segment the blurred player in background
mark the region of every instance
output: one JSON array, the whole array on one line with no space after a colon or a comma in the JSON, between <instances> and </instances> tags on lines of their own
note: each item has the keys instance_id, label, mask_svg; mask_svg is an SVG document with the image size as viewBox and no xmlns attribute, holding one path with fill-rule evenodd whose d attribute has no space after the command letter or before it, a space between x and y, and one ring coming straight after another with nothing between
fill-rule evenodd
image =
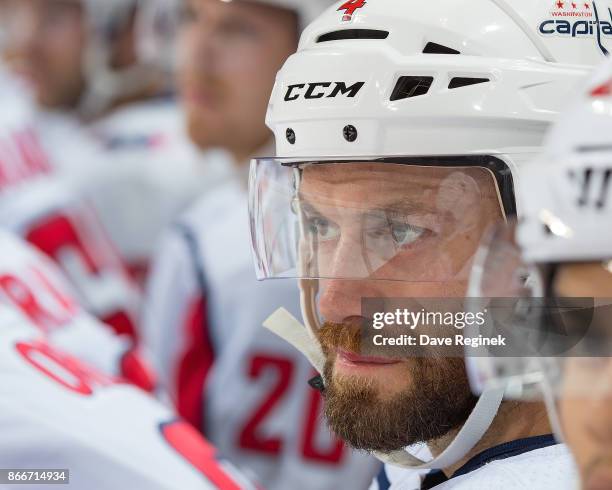
<instances>
[{"instance_id":1,"label":"blurred player in background","mask_svg":"<svg viewBox=\"0 0 612 490\"><path fill-rule=\"evenodd\" d=\"M60 265L77 292L79 300L86 309L113 327L116 333L134 335L140 292L128 275L124 266L96 215L72 180L53 168L64 153L57 147L53 153L43 144L41 134L36 125L29 100L9 81L13 89L0 95L3 107L0 117L0 227L13 231L33 244L52 258ZM78 132L74 132L74 145L79 146ZM84 152L82 161L87 162L89 157Z\"/></svg>"},{"instance_id":2,"label":"blurred player in background","mask_svg":"<svg viewBox=\"0 0 612 490\"><path fill-rule=\"evenodd\" d=\"M15 308L43 333L51 344L92 365L109 376L120 377L149 392L153 392L155 388L155 375L141 359L128 336L115 335L98 320L85 311L78 303L78 296L59 268L45 255L10 232L2 230L0 234L0 303Z\"/></svg>"},{"instance_id":3,"label":"blurred player in background","mask_svg":"<svg viewBox=\"0 0 612 490\"><path fill-rule=\"evenodd\" d=\"M1 0L0 5L5 34L4 55L13 71L29 84L37 110L36 122L42 143L54 157L53 165L76 180L78 188L92 201L101 220L127 265L138 279L142 280L158 235L165 225L197 195L222 176L224 167L212 165L205 167L196 164L194 152L183 132L180 114L172 97L170 76L173 59L173 30L176 23L172 2L151 0Z\"/></svg>"},{"instance_id":4,"label":"blurred player in background","mask_svg":"<svg viewBox=\"0 0 612 490\"><path fill-rule=\"evenodd\" d=\"M127 381L146 390L152 390L154 380L132 350L131 338L113 335L79 306L76 298L123 333L134 332L133 320L138 294L93 211L81 198L84 190L55 169L66 163L62 156L71 153L78 164L85 166L94 163L95 154L77 125L40 125L40 119L33 119L28 100L5 72L0 75L0 98L3 109L0 122L0 226L18 232L56 260L70 276L70 285L49 259L6 231L0 232L0 430L0 460L4 468L70 468L70 487L80 490L143 489L243 489L256 488L226 463L217 458L215 449L203 440L191 427ZM54 5L47 13L56 35L74 20L75 8L67 2L47 2ZM78 45L66 41L65 35L46 39L61 59L62 50L68 58ZM57 76L72 74L59 59L52 59L49 67L58 67ZM69 139L49 138L49 132L60 128L69 133ZM23 488L39 488L41 481L34 483ZM54 77L48 77L49 85L53 87ZM25 29L23 35L33 35L32 31ZM19 6L28 8L27 2L19 2ZM68 475L59 475L60 484Z\"/></svg>"},{"instance_id":5,"label":"blurred player in background","mask_svg":"<svg viewBox=\"0 0 612 490\"><path fill-rule=\"evenodd\" d=\"M206 490L211 489L234 490L255 488L229 464L218 459L215 449L209 444L187 423L178 419L171 411L140 390L87 364L49 344L45 335L25 318L3 304L0 309L0 459L3 467L17 470L40 469L67 469L71 474L51 473L49 480L31 480L31 484L19 481L23 489L35 489L49 483L69 483L69 488L77 490L113 490L121 488L140 490Z\"/></svg>"},{"instance_id":6,"label":"blurred player in background","mask_svg":"<svg viewBox=\"0 0 612 490\"><path fill-rule=\"evenodd\" d=\"M179 87L191 139L205 152L200 165L207 166L222 156L210 150L222 148L233 167L233 179L200 200L171 227L158 254L147 293L143 337L147 348L152 352L163 383L173 396L180 413L218 446L221 452L243 468L249 468L267 489L303 489L366 488L378 466L376 462L345 447L341 441L331 435L321 416L321 395L308 387L307 381L315 374L299 353L260 328L269 310L282 305L297 313L297 292L293 283L258 284L253 277L247 216L247 188L248 160L253 156L273 153L272 135L263 122L275 75L288 56L296 50L301 29L330 3L326 1L272 0L250 1L189 0L185 2L179 39Z\"/></svg>"},{"instance_id":7,"label":"blurred player in background","mask_svg":"<svg viewBox=\"0 0 612 490\"><path fill-rule=\"evenodd\" d=\"M523 296L542 297L561 306L582 305L582 311L560 311L556 316L539 316L535 323L524 324L518 316L512 326L531 336L539 349L540 357L517 359L500 358L478 359L477 370L480 379L503 384L509 376L523 399L547 398L550 418L556 422L557 435L569 445L579 467L583 490L602 490L612 488L612 338L612 235L610 228L612 217L612 64L609 60L592 77L573 108L564 115L549 136L545 150L537 162L522 169L520 175L522 189L519 195L524 218L517 224L499 228L483 246L480 283L495 281L505 294L516 295L516 288L509 279L520 271L529 271L531 287L523 287ZM553 351L558 357L546 357Z\"/></svg>"}]
</instances>

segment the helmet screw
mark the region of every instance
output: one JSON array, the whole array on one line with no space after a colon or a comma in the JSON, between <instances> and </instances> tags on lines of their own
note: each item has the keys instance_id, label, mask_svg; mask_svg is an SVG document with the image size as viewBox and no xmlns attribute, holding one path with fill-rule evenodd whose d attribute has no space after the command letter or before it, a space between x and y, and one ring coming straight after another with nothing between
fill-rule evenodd
<instances>
[{"instance_id":1,"label":"helmet screw","mask_svg":"<svg viewBox=\"0 0 612 490\"><path fill-rule=\"evenodd\" d=\"M289 143L293 145L296 141L296 136L294 130L291 128L287 128L286 133L286 138Z\"/></svg>"},{"instance_id":2,"label":"helmet screw","mask_svg":"<svg viewBox=\"0 0 612 490\"><path fill-rule=\"evenodd\" d=\"M353 142L357 140L358 134L357 129L352 125L348 125L343 128L343 135L346 141L351 142Z\"/></svg>"}]
</instances>

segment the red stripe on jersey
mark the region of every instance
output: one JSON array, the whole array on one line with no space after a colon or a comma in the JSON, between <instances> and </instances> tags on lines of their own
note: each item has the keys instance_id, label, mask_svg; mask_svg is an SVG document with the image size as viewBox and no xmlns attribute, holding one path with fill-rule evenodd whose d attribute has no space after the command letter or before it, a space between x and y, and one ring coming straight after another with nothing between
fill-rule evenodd
<instances>
[{"instance_id":1,"label":"red stripe on jersey","mask_svg":"<svg viewBox=\"0 0 612 490\"><path fill-rule=\"evenodd\" d=\"M140 355L137 349L132 349L124 354L121 360L120 366L121 368L121 375L125 380L149 393L153 393L156 387L157 381L155 373L145 360Z\"/></svg>"},{"instance_id":2,"label":"red stripe on jersey","mask_svg":"<svg viewBox=\"0 0 612 490\"><path fill-rule=\"evenodd\" d=\"M163 435L170 445L190 463L204 475L220 490L241 490L242 487L223 469L215 459L216 449L206 441L202 437L195 429L185 422L179 420L166 424L162 424L160 428Z\"/></svg>"},{"instance_id":3,"label":"red stripe on jersey","mask_svg":"<svg viewBox=\"0 0 612 490\"><path fill-rule=\"evenodd\" d=\"M66 216L60 215L47 217L47 218L36 224L36 227L27 233L26 239L52 258L58 260L57 254L67 246L71 246L76 248L92 273L99 273L100 271L95 259L92 257L91 252L82 240L73 224Z\"/></svg>"},{"instance_id":4,"label":"red stripe on jersey","mask_svg":"<svg viewBox=\"0 0 612 490\"><path fill-rule=\"evenodd\" d=\"M118 311L114 313L100 318L104 323L112 327L113 330L116 334L120 335L127 334L134 342L138 341L137 331L133 321L125 311Z\"/></svg>"},{"instance_id":5,"label":"red stripe on jersey","mask_svg":"<svg viewBox=\"0 0 612 490\"><path fill-rule=\"evenodd\" d=\"M206 299L202 297L193 302L186 319L183 327L187 341L186 348L180 359L178 372L177 393L177 412L194 426L204 432L203 422L204 418L204 388L208 374L214 362L214 351L208 333L208 324Z\"/></svg>"}]
</instances>

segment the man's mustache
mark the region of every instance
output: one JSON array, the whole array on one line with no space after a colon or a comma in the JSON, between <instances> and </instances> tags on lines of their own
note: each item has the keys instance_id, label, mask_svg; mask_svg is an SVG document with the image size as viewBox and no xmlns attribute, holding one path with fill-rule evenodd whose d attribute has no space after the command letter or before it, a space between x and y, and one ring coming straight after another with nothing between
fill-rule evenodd
<instances>
[{"instance_id":1,"label":"man's mustache","mask_svg":"<svg viewBox=\"0 0 612 490\"><path fill-rule=\"evenodd\" d=\"M319 340L322 346L324 353L328 356L336 351L340 349L355 353L356 354L377 357L383 357L399 359L405 359L408 355L404 347L376 346L373 341L374 335L385 337L393 334L392 329L388 329L383 333L372 328L373 323L371 319L360 316L354 316L344 319L342 323L329 322L325 322L318 332Z\"/></svg>"},{"instance_id":2,"label":"man's mustache","mask_svg":"<svg viewBox=\"0 0 612 490\"><path fill-rule=\"evenodd\" d=\"M345 319L340 323L325 321L318 332L318 338L325 355L330 357L338 350L345 350L362 356L379 357L398 360L407 360L411 358L418 358L463 357L462 347L435 346L414 344L410 345L394 343L384 343L384 339L394 339L411 331L402 327L392 326L379 330L373 328L373 320L362 316L353 316ZM433 336L441 337L439 334Z\"/></svg>"},{"instance_id":3,"label":"man's mustache","mask_svg":"<svg viewBox=\"0 0 612 490\"><path fill-rule=\"evenodd\" d=\"M328 355L338 349L342 349L358 353L360 353L362 344L363 337L367 330L367 326L371 324L366 318L357 316L347 318L341 323L329 322L325 322L320 329L318 333L319 339L325 354Z\"/></svg>"}]
</instances>

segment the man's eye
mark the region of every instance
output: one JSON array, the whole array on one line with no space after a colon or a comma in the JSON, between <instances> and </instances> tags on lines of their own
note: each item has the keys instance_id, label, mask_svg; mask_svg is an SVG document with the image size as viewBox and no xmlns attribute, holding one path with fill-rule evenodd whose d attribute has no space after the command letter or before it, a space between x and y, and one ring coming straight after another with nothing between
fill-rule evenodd
<instances>
[{"instance_id":1,"label":"man's eye","mask_svg":"<svg viewBox=\"0 0 612 490\"><path fill-rule=\"evenodd\" d=\"M339 236L339 231L336 225L324 218L318 217L314 217L309 220L309 226L310 232L317 236L318 240L325 241L334 239Z\"/></svg>"},{"instance_id":2,"label":"man's eye","mask_svg":"<svg viewBox=\"0 0 612 490\"><path fill-rule=\"evenodd\" d=\"M393 239L398 246L404 246L412 243L419 239L419 238L427 231L423 228L406 223L390 221L390 228Z\"/></svg>"}]
</instances>

